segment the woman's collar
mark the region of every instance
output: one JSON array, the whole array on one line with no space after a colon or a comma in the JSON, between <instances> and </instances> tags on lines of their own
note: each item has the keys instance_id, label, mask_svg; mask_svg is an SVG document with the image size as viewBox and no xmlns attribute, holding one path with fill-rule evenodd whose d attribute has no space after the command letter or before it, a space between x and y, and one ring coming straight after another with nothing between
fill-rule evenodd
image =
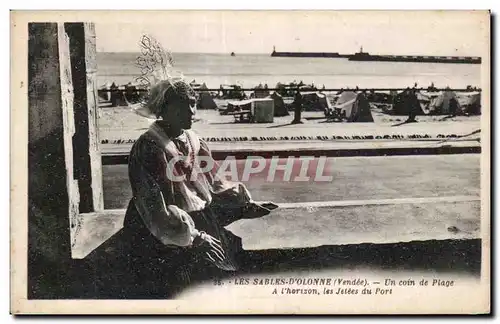
<instances>
[{"instance_id":1,"label":"woman's collar","mask_svg":"<svg viewBox=\"0 0 500 324\"><path fill-rule=\"evenodd\" d=\"M185 133L186 133L184 129L181 129L181 133L176 137L173 137L169 136L165 130L165 128L161 125L161 121L156 121L151 124L151 128L152 128L156 131L161 133L161 134L167 138L172 139L178 139L185 138Z\"/></svg>"}]
</instances>

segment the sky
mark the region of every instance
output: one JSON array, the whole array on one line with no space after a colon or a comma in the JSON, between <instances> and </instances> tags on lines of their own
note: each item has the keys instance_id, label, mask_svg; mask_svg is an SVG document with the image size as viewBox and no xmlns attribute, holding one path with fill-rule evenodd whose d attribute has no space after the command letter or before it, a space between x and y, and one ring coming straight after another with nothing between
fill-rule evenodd
<instances>
[{"instance_id":1,"label":"sky","mask_svg":"<svg viewBox=\"0 0 500 324\"><path fill-rule=\"evenodd\" d=\"M96 21L97 50L103 52L135 52L139 50L138 41L143 33L150 34L162 43L164 47L174 52L223 53L271 53L275 45L277 51L304 51L354 53L362 46L364 51L374 54L481 56L489 39L485 31L489 23L487 15L483 12L435 11L431 12L411 11L372 11L368 12L352 11L172 11L168 12L145 12L138 15L134 13Z\"/></svg>"}]
</instances>

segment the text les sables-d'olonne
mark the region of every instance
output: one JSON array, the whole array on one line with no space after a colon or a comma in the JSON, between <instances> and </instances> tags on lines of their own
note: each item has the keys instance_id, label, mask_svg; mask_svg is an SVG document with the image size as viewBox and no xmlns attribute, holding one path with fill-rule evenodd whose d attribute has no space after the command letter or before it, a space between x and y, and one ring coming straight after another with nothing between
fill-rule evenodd
<instances>
[{"instance_id":1,"label":"text les sables-d'olonne","mask_svg":"<svg viewBox=\"0 0 500 324\"><path fill-rule=\"evenodd\" d=\"M275 286L271 294L288 295L293 295L297 294L306 295L355 295L359 294L368 295L389 295L393 294L393 287L441 287L446 288L453 287L455 283L453 280L431 279L421 279L417 280L411 279L396 280L388 278L378 281L371 282L364 278L263 278L233 278L226 283L241 286L253 285L256 286ZM319 289L306 286L326 286ZM215 284L222 285L225 283L216 280ZM300 288L293 287L298 285ZM335 287L333 289L328 287Z\"/></svg>"}]
</instances>

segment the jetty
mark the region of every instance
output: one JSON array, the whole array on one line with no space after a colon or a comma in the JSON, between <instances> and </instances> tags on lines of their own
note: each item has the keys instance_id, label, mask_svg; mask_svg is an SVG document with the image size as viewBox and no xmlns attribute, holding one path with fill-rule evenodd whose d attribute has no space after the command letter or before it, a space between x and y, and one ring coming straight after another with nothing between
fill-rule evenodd
<instances>
[{"instance_id":1,"label":"jetty","mask_svg":"<svg viewBox=\"0 0 500 324\"><path fill-rule=\"evenodd\" d=\"M428 63L440 63L481 64L481 57L457 56L434 56L412 55L373 55L367 52L363 52L362 47L360 51L348 57L348 61L367 61L390 62L405 62Z\"/></svg>"},{"instance_id":2,"label":"jetty","mask_svg":"<svg viewBox=\"0 0 500 324\"><path fill-rule=\"evenodd\" d=\"M375 55L363 51L362 47L359 52L352 54L341 54L337 52L277 52L274 46L271 57L300 57L323 58L346 58L350 61L363 61L386 62L402 62L425 63L444 63L467 64L481 64L481 57L467 56L437 56L415 55Z\"/></svg>"},{"instance_id":3,"label":"jetty","mask_svg":"<svg viewBox=\"0 0 500 324\"><path fill-rule=\"evenodd\" d=\"M273 47L273 51L271 54L272 57L307 57L328 58L347 58L351 55L346 55L340 54L337 52L277 52L275 48L276 47Z\"/></svg>"}]
</instances>

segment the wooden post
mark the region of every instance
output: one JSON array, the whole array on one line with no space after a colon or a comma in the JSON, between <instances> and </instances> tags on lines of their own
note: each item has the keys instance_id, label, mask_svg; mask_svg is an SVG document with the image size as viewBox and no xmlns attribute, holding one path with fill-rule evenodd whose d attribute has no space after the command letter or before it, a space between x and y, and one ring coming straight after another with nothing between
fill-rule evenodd
<instances>
[{"instance_id":1,"label":"wooden post","mask_svg":"<svg viewBox=\"0 0 500 324\"><path fill-rule=\"evenodd\" d=\"M29 187L28 191L29 209L28 262L29 298L56 298L68 294L68 287L73 286L75 278L69 274L73 264L72 255L72 246L81 227L81 213L103 210L101 166L97 129L97 88L95 82L96 67L95 56L95 35L93 25L81 23L62 24L58 23L29 23L28 66L29 141L28 145Z\"/></svg>"},{"instance_id":2,"label":"wooden post","mask_svg":"<svg viewBox=\"0 0 500 324\"><path fill-rule=\"evenodd\" d=\"M30 23L28 27L29 31L28 58L29 70L28 75L29 89L28 93L29 115L29 142L28 146L29 186L28 194L29 202L29 239L28 257L29 297L35 298L42 295L49 297L58 293L50 287L60 287L60 279L64 274L71 258L71 233L76 232L78 217L78 206L79 196L77 183L73 178L73 159L72 136L74 132L73 108L73 91L71 81L71 72L69 56L69 43L62 24L52 23Z\"/></svg>"},{"instance_id":3,"label":"wooden post","mask_svg":"<svg viewBox=\"0 0 500 324\"><path fill-rule=\"evenodd\" d=\"M65 29L70 41L70 47L72 80L74 91L74 106L75 134L73 138L73 151L75 166L74 178L78 180L78 185L80 194L79 213L85 213L99 211L104 209L102 186L101 157L99 149L98 130L98 100L96 78L97 69L96 54L96 41L94 25L90 23L65 23Z\"/></svg>"}]
</instances>

